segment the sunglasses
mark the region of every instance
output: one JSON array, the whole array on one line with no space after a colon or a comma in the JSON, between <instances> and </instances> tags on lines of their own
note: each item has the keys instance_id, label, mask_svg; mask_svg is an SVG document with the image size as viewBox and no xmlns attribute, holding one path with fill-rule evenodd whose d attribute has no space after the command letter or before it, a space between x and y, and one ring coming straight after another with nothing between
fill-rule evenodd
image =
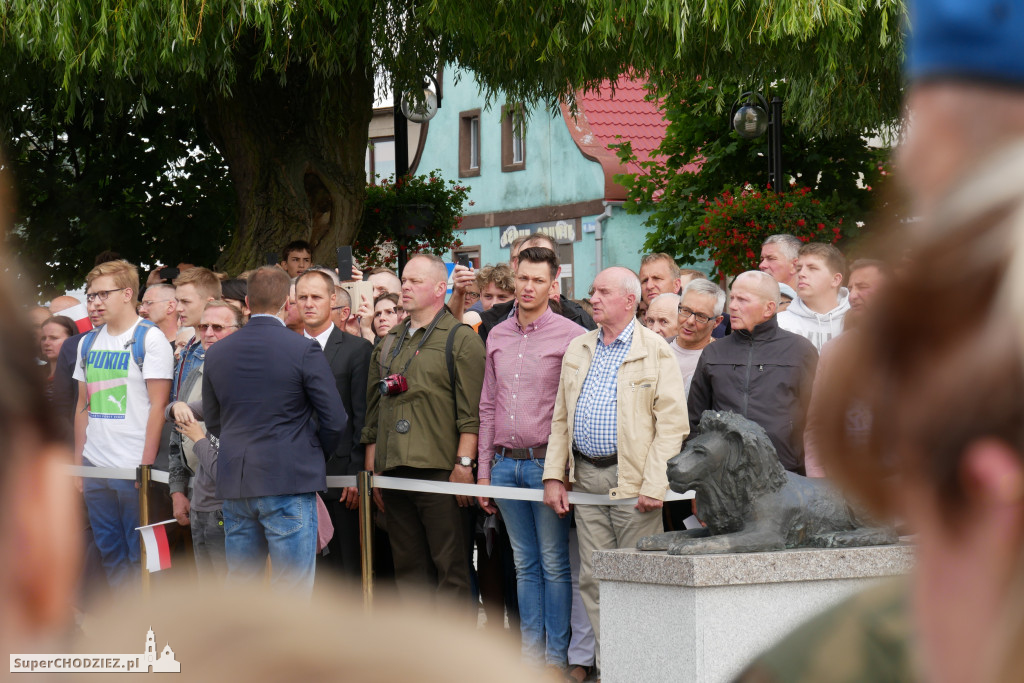
<instances>
[{"instance_id":1,"label":"sunglasses","mask_svg":"<svg viewBox=\"0 0 1024 683\"><path fill-rule=\"evenodd\" d=\"M228 325L226 326L218 324L202 323L197 326L197 327L200 332L203 333L207 332L210 328L215 334L219 334L225 330L225 329L238 327L238 325Z\"/></svg>"}]
</instances>

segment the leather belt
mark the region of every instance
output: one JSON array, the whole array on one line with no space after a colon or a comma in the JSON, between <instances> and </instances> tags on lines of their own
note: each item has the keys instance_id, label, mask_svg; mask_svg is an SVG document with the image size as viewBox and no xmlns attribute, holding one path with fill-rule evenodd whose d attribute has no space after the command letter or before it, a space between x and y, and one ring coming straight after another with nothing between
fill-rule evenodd
<instances>
[{"instance_id":1,"label":"leather belt","mask_svg":"<svg viewBox=\"0 0 1024 683\"><path fill-rule=\"evenodd\" d=\"M617 464L618 460L617 453L604 456L592 457L585 454L573 447L573 454L586 462L599 468L606 468Z\"/></svg>"},{"instance_id":2,"label":"leather belt","mask_svg":"<svg viewBox=\"0 0 1024 683\"><path fill-rule=\"evenodd\" d=\"M543 459L546 455L547 444L542 445L530 448L516 449L499 446L497 450L503 457L520 460L535 459Z\"/></svg>"}]
</instances>

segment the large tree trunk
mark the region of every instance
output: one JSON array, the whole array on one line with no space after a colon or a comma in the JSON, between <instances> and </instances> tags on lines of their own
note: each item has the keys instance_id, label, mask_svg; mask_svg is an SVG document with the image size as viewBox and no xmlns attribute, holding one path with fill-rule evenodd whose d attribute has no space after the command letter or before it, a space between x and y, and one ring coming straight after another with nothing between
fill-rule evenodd
<instances>
[{"instance_id":1,"label":"large tree trunk","mask_svg":"<svg viewBox=\"0 0 1024 683\"><path fill-rule=\"evenodd\" d=\"M292 239L307 239L313 247L313 263L333 264L335 247L353 243L364 203L365 181L364 163L373 103L373 80L360 64L346 77L327 80L298 65L289 69L285 86L274 73L265 73L258 81L240 70L230 96L209 96L201 113L212 137L227 162L237 196L238 223L216 266L232 275L266 263L268 254L277 254Z\"/></svg>"}]
</instances>

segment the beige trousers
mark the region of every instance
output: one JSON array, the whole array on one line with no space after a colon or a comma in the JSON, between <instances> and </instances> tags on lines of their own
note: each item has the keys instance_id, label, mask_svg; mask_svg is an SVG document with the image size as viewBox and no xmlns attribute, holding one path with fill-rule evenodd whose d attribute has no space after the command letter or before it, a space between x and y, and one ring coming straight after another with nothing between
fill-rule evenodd
<instances>
[{"instance_id":1,"label":"beige trousers","mask_svg":"<svg viewBox=\"0 0 1024 683\"><path fill-rule=\"evenodd\" d=\"M593 574L592 556L594 551L624 548L635 548L637 541L642 537L664 532L661 508L641 514L631 505L577 505L575 511L581 561L580 576L580 592L597 640L596 657L598 668L600 663L599 585ZM574 491L605 494L617 485L617 467L598 468L577 457L575 465L575 478Z\"/></svg>"}]
</instances>

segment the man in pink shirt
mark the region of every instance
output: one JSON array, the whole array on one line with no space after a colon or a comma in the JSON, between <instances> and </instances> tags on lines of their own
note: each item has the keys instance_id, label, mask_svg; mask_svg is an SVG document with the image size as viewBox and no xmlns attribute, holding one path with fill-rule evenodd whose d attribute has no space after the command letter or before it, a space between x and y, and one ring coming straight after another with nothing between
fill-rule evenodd
<instances>
[{"instance_id":1,"label":"man in pink shirt","mask_svg":"<svg viewBox=\"0 0 1024 683\"><path fill-rule=\"evenodd\" d=\"M515 314L495 326L488 335L484 381L480 403L480 427L478 449L478 483L542 490L544 461L564 352L572 339L586 332L583 327L551 311L549 301L560 267L555 252L543 247L529 247L519 253L515 276L516 304ZM479 503L488 514L500 509L512 544L517 576L523 654L527 659L562 669L567 668L572 592L569 553L569 516L561 518L541 502L480 498Z\"/></svg>"}]
</instances>

